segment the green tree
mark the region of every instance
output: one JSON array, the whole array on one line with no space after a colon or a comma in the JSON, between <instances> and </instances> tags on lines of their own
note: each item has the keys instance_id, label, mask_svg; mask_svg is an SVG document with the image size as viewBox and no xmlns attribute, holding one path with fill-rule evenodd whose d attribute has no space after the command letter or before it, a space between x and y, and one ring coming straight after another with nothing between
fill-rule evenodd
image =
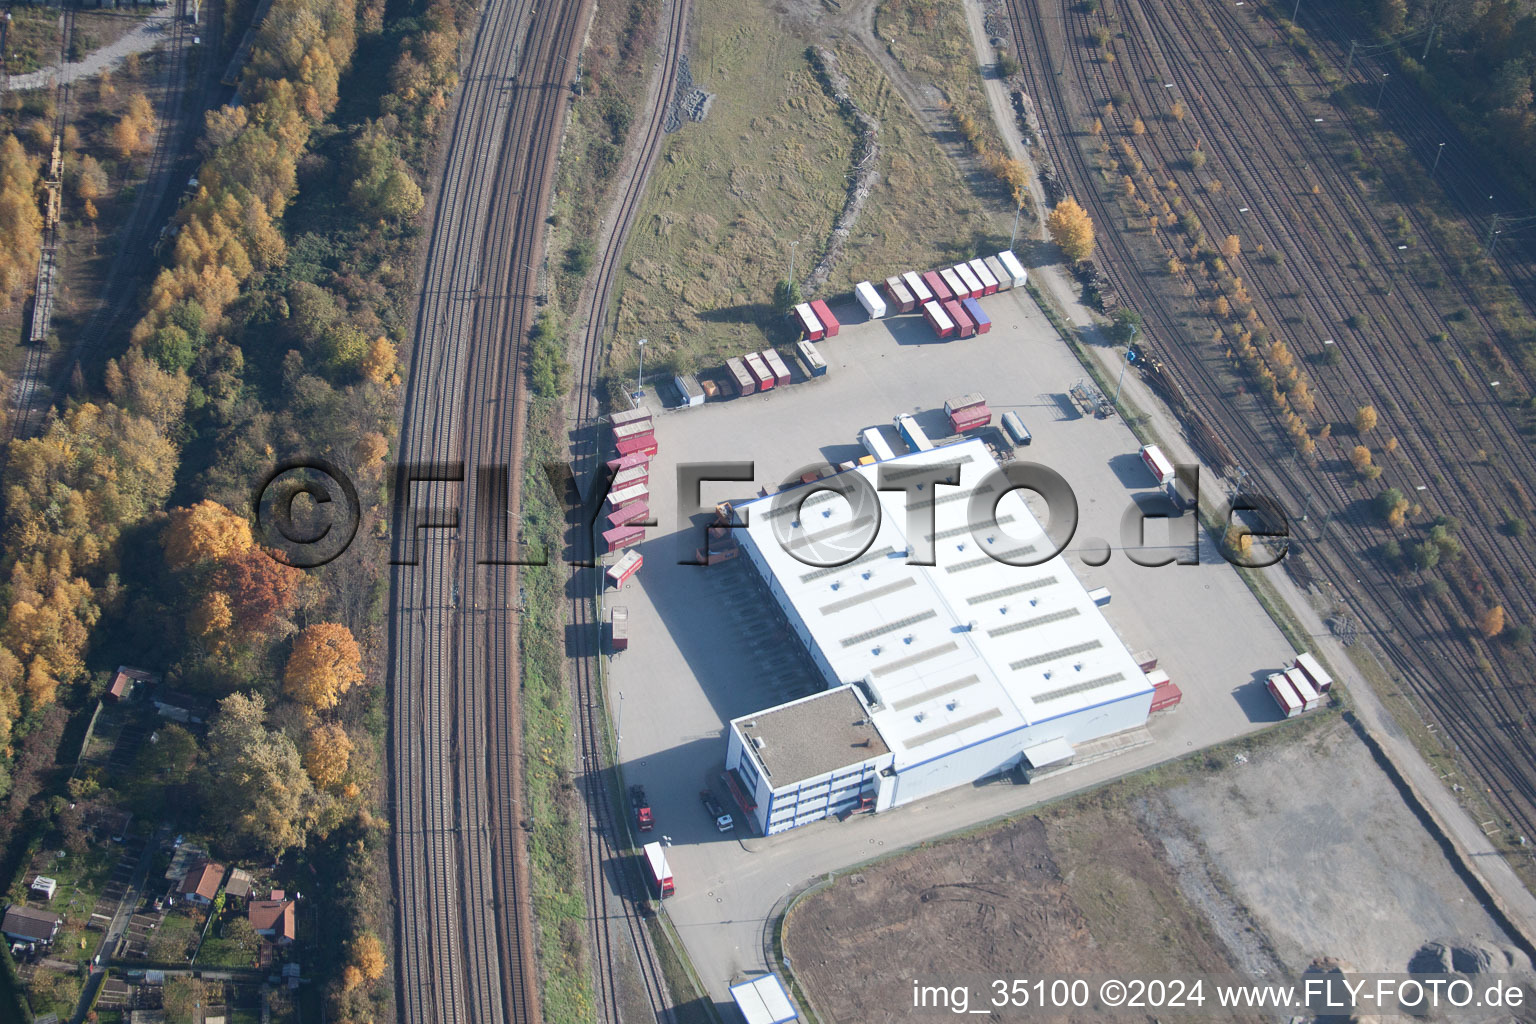
<instances>
[{"instance_id":1,"label":"green tree","mask_svg":"<svg viewBox=\"0 0 1536 1024\"><path fill-rule=\"evenodd\" d=\"M276 855L302 844L316 809L316 797L294 742L281 732L267 728L265 700L258 694L233 694L220 701L208 734L208 770L205 779L207 804L235 841L265 855Z\"/></svg>"},{"instance_id":2,"label":"green tree","mask_svg":"<svg viewBox=\"0 0 1536 1024\"><path fill-rule=\"evenodd\" d=\"M797 305L801 303L803 299L799 285L793 281L781 279L776 283L773 296L773 305L776 313L786 315Z\"/></svg>"}]
</instances>

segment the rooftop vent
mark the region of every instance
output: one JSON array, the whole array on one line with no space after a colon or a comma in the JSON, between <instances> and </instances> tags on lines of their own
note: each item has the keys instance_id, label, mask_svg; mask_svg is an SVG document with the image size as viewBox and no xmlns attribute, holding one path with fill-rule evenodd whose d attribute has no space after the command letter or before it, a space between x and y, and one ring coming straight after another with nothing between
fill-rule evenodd
<instances>
[{"instance_id":1,"label":"rooftop vent","mask_svg":"<svg viewBox=\"0 0 1536 1024\"><path fill-rule=\"evenodd\" d=\"M764 738L760 736L753 736L753 742L756 749L762 749L766 746L766 742Z\"/></svg>"},{"instance_id":2,"label":"rooftop vent","mask_svg":"<svg viewBox=\"0 0 1536 1024\"><path fill-rule=\"evenodd\" d=\"M914 716L914 721L919 722L919 723L925 720L926 714L927 713L919 711Z\"/></svg>"},{"instance_id":3,"label":"rooftop vent","mask_svg":"<svg viewBox=\"0 0 1536 1024\"><path fill-rule=\"evenodd\" d=\"M959 703L957 699L951 699L947 704L947 708L949 711L953 711L957 708Z\"/></svg>"},{"instance_id":4,"label":"rooftop vent","mask_svg":"<svg viewBox=\"0 0 1536 1024\"><path fill-rule=\"evenodd\" d=\"M913 642L915 638L913 634L907 634L903 639L905 644L909 645Z\"/></svg>"}]
</instances>

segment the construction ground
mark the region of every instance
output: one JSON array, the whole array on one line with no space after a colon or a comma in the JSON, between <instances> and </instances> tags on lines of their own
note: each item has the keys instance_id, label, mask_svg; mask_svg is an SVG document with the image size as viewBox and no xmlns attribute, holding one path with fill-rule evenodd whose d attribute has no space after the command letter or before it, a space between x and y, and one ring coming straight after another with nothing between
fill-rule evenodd
<instances>
[{"instance_id":1,"label":"construction ground","mask_svg":"<svg viewBox=\"0 0 1536 1024\"><path fill-rule=\"evenodd\" d=\"M796 902L786 918L782 942L796 979L823 1024L913 1020L912 979L939 984L1047 974L1107 974L1144 977L1230 972L1260 979L1301 972L1316 958L1331 957L1362 973L1405 973L1433 942L1474 952L1491 974L1512 971L1529 984L1529 962L1469 888L1352 728L1336 713L1233 744L1055 804L970 836L931 845L847 872ZM1102 1019L1083 1012L1072 1020Z\"/></svg>"}]
</instances>

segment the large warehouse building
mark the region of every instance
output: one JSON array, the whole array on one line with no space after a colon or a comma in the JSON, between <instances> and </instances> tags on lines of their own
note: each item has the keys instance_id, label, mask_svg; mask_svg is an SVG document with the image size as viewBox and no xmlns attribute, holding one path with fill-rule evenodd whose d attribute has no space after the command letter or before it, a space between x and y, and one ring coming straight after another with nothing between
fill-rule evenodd
<instances>
[{"instance_id":1,"label":"large warehouse building","mask_svg":"<svg viewBox=\"0 0 1536 1024\"><path fill-rule=\"evenodd\" d=\"M849 809L894 807L1019 766L1038 768L1067 761L1080 744L1142 725L1148 717L1153 688L1062 556L1031 567L1008 564L1051 546L1020 492L981 482L999 468L982 441L969 441L850 470L823 484L861 473L870 485L860 502L811 486L742 505L748 526L737 531L740 543L825 678L826 691L732 721L728 736L727 770L733 789L764 835L779 832ZM960 462L959 484L912 491L913 505L934 512L930 537L910 538L906 492L874 490L881 467L888 486L927 475L932 464ZM993 509L996 522L971 528L971 508ZM931 544L933 565L909 565L909 554Z\"/></svg>"}]
</instances>

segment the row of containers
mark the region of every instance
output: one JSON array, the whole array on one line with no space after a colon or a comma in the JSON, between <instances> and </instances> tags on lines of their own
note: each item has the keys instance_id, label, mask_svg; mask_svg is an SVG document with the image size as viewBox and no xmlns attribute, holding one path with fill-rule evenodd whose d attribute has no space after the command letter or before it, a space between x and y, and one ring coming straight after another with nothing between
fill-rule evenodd
<instances>
[{"instance_id":1,"label":"row of containers","mask_svg":"<svg viewBox=\"0 0 1536 1024\"><path fill-rule=\"evenodd\" d=\"M910 271L888 277L884 283L885 296L868 280L855 285L855 296L872 319L881 319L892 313L921 312L939 338L968 337L989 332L992 323L977 300L1002 290L1025 286L1028 274L1011 250L1004 250L993 256L980 257L949 267L922 272ZM836 335L841 327L823 302L818 300L796 306L794 311L805 341L816 342Z\"/></svg>"},{"instance_id":2,"label":"row of containers","mask_svg":"<svg viewBox=\"0 0 1536 1024\"><path fill-rule=\"evenodd\" d=\"M1266 682L1266 688L1286 718L1290 718L1322 706L1328 702L1333 681L1331 677L1311 653L1301 653L1289 669L1270 675Z\"/></svg>"},{"instance_id":3,"label":"row of containers","mask_svg":"<svg viewBox=\"0 0 1536 1024\"><path fill-rule=\"evenodd\" d=\"M769 391L778 386L788 385L792 379L789 368L776 349L770 348L757 352L749 353L740 357L731 357L726 360L726 375L728 384L734 387L736 394L743 395ZM821 373L825 374L825 363L821 362Z\"/></svg>"},{"instance_id":4,"label":"row of containers","mask_svg":"<svg viewBox=\"0 0 1536 1024\"><path fill-rule=\"evenodd\" d=\"M644 523L650 519L648 481L650 459L658 452L652 415L649 409L639 408L610 415L611 438L616 450L616 458L609 460L606 467L614 474L606 499L606 530L601 534L608 553L612 554L645 539ZM634 557L633 564L618 582L622 585L639 567L639 552L630 552ZM618 564L609 569L610 580Z\"/></svg>"}]
</instances>

